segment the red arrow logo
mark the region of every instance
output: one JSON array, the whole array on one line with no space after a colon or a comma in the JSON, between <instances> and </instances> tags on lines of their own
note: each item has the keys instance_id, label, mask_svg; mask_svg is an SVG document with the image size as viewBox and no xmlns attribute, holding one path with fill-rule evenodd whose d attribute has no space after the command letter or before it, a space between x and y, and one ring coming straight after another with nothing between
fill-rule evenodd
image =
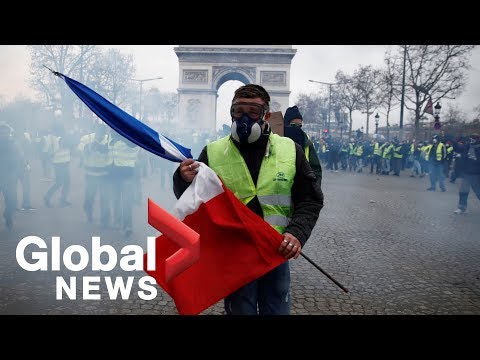
<instances>
[{"instance_id":1,"label":"red arrow logo","mask_svg":"<svg viewBox=\"0 0 480 360\"><path fill-rule=\"evenodd\" d=\"M200 254L200 235L178 219L157 205L154 201L148 198L148 223L178 245L181 248L165 260L165 279L167 283L199 260ZM160 236L155 241L161 241ZM157 266L162 264L155 264Z\"/></svg>"}]
</instances>

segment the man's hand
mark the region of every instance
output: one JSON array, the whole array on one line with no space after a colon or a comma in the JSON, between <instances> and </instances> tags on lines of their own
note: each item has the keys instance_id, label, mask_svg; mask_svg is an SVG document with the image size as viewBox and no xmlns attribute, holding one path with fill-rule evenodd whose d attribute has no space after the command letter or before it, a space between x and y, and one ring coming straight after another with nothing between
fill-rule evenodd
<instances>
[{"instance_id":1,"label":"man's hand","mask_svg":"<svg viewBox=\"0 0 480 360\"><path fill-rule=\"evenodd\" d=\"M278 250L279 253L285 256L285 258L290 259L292 258L297 259L300 254L301 250L301 244L299 240L294 236L291 234L287 232L286 231L283 235L284 237L282 241Z\"/></svg>"},{"instance_id":2,"label":"man's hand","mask_svg":"<svg viewBox=\"0 0 480 360\"><path fill-rule=\"evenodd\" d=\"M198 171L199 164L197 163L192 159L187 159L183 161L182 161L180 165L180 174L183 180L187 182L192 182Z\"/></svg>"}]
</instances>

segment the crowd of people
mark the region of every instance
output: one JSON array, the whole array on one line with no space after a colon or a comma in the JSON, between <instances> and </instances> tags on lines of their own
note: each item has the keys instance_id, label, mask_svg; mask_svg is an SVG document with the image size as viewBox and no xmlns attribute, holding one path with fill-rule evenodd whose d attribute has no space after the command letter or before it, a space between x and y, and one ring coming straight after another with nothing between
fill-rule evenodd
<instances>
[{"instance_id":1,"label":"crowd of people","mask_svg":"<svg viewBox=\"0 0 480 360\"><path fill-rule=\"evenodd\" d=\"M178 133L171 134L179 143L191 144L193 159L184 160L175 170L171 163L150 154L110 129L98 119L86 132L65 131L64 123L56 121L51 128L33 135L14 131L8 123L0 123L0 168L9 170L0 172L0 190L3 194L5 205L3 215L7 229L13 229L15 211L34 211L30 200L31 183L53 182L43 196L43 204L46 208L73 206L69 198L72 168L82 168L85 187L82 207L86 221L91 224L95 222L95 212L102 227L119 229L128 239L133 231L132 214L134 207L143 201L141 178L159 173L159 187L172 191L178 199L197 175L199 161L211 167L225 184L248 208L261 217L284 237L277 251L288 260L297 258L315 226L323 205L322 168L334 172L363 173L400 176L403 170L411 177L429 176L430 184L426 191L446 191L445 179L452 183L459 182L459 200L455 214L466 213L468 196L471 187L480 200L480 136L472 133L468 138L460 139L437 135L428 141L384 139L378 136L369 139L361 135L347 139L327 137L319 139L310 138L302 129L304 118L296 105L286 109L284 116L284 137L273 133L268 121L271 115L269 107L270 97L267 91L259 85L249 84L236 89L231 106L232 126L222 133L206 133L189 139ZM266 274L228 295L224 300L226 314L290 314L290 269L287 261ZM31 164L37 160L43 177L31 178ZM22 185L22 206L18 207L17 190L18 184ZM270 181L281 173L281 181ZM73 176L81 176L76 170Z\"/></svg>"},{"instance_id":2,"label":"crowd of people","mask_svg":"<svg viewBox=\"0 0 480 360\"><path fill-rule=\"evenodd\" d=\"M365 140L363 135L346 139L336 138L328 136L319 140L312 139L319 158L325 169L336 173L340 171L358 173L367 172L371 174L401 176L402 170L411 177L422 178L429 175L430 185L425 191L446 191L446 180L453 184L460 180L459 201L458 208L453 211L457 214L466 212L469 189L472 188L480 200L480 148L479 134L474 133L469 136L458 138L452 136L436 134L428 141L418 142L414 139L401 141L395 137L392 141L376 136Z\"/></svg>"},{"instance_id":3,"label":"crowd of people","mask_svg":"<svg viewBox=\"0 0 480 360\"><path fill-rule=\"evenodd\" d=\"M8 230L14 227L14 220L16 212L32 212L36 210L57 207L67 208L73 206L81 207L85 216L85 221L90 224L97 223L103 228L119 229L127 238L131 236L133 231L132 214L133 208L145 201L142 191L142 180L155 175L159 190L171 191L173 172L176 164L149 153L124 138L107 126L97 118L82 129L68 126L62 121L56 121L34 133L18 131L10 123L0 122L0 174L0 193L4 195L0 200L5 225ZM192 154L198 155L203 146L217 137L216 133L198 131L193 135L186 132L171 133L172 137L192 146ZM84 188L74 190L83 192L83 204L72 204L71 195L71 186L72 178L82 176ZM43 202L32 204L31 195L32 191L44 191L41 183L50 184L42 196ZM32 174L32 168L39 169Z\"/></svg>"}]
</instances>

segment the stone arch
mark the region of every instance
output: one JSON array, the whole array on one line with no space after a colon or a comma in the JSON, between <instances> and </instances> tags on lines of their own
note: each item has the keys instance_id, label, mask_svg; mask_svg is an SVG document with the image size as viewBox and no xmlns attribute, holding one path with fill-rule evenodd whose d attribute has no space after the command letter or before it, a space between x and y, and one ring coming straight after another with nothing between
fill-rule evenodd
<instances>
[{"instance_id":1,"label":"stone arch","mask_svg":"<svg viewBox=\"0 0 480 360\"><path fill-rule=\"evenodd\" d=\"M241 82L245 84L251 83L255 83L255 79L254 68L245 67L227 66L214 66L212 71L213 75L213 87L217 92L224 83L231 80L236 80Z\"/></svg>"},{"instance_id":2,"label":"stone arch","mask_svg":"<svg viewBox=\"0 0 480 360\"><path fill-rule=\"evenodd\" d=\"M291 61L297 51L290 45L266 45L244 46L228 45L218 46L196 45L182 45L173 49L179 60L179 83L178 94L179 98L178 125L182 128L191 128L215 130L216 126L216 115L218 91L221 85L230 80L237 80L243 83L255 83L264 86L271 96L270 107L272 111L283 111L289 106L290 84L290 71Z\"/></svg>"}]
</instances>

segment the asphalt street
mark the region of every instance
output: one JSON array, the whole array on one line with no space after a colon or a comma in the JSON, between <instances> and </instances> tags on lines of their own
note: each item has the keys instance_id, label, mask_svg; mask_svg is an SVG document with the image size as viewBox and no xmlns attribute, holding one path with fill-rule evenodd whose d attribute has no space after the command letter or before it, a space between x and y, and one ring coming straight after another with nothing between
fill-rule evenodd
<instances>
[{"instance_id":1,"label":"asphalt street","mask_svg":"<svg viewBox=\"0 0 480 360\"><path fill-rule=\"evenodd\" d=\"M306 260L301 257L290 262L292 283L292 315L451 315L480 314L480 203L473 193L470 194L468 214L454 215L458 198L457 186L447 182L447 192L427 192L428 179L410 178L408 172L402 172L401 177L346 173L334 173L324 170L323 189L326 202L313 233L303 250L305 254L347 289L347 294ZM89 249L92 236L100 236L103 244L110 244L118 250L131 243L146 249L146 237L159 235L147 222L147 196L170 212L175 200L170 186L161 187L158 173L143 179L143 202L135 206L133 236L127 239L116 229L102 229L98 223L98 210L94 215L96 221L93 225L86 222L82 209L84 185L83 171L76 168L72 165L71 207L45 208L41 200L51 183L35 180L40 178L39 169L34 166L32 174L32 204L38 210L16 213L14 227L10 232L0 221L0 314L109 314L174 315L178 314L173 301L157 284L158 294L153 300L143 300L137 295L139 279L146 275L141 271L135 272L131 295L126 299L110 300L103 277L131 276L118 267L106 274L88 268L79 272L72 272L63 268L58 271L25 271L16 261L16 248L20 240L29 235L40 236L49 246L52 236L60 236L62 248L72 244L81 245ZM76 299L56 299L56 277L101 276L100 300L84 300L81 283L77 285ZM201 313L207 315L224 314L221 301ZM0 196L0 209L3 213L3 200Z\"/></svg>"}]
</instances>

